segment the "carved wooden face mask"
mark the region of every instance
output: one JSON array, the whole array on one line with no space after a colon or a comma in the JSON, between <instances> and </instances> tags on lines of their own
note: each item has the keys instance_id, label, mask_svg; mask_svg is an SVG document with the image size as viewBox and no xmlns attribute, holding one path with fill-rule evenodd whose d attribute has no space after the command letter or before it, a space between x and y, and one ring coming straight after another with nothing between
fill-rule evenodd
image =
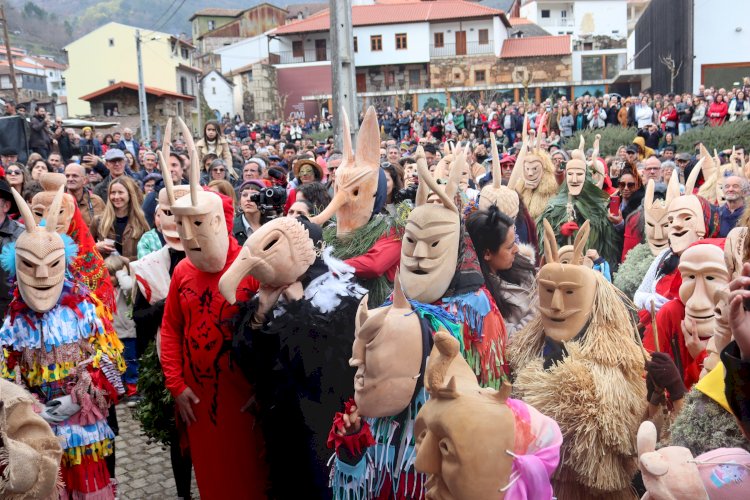
<instances>
[{"instance_id":1,"label":"carved wooden face mask","mask_svg":"<svg viewBox=\"0 0 750 500\"><path fill-rule=\"evenodd\" d=\"M647 242L653 255L656 256L667 247L669 240L668 236L669 226L668 212L664 200L654 200L655 183L653 179L649 179L646 189L644 200L644 209L645 231Z\"/></svg>"},{"instance_id":2,"label":"carved wooden face mask","mask_svg":"<svg viewBox=\"0 0 750 500\"><path fill-rule=\"evenodd\" d=\"M589 220L583 224L575 238L572 264L561 264L554 233L548 221L544 219L544 230L545 258L548 258L548 263L540 269L538 276L539 307L543 327L546 336L558 342L569 341L579 334L587 322L593 306L597 285L595 271L582 265L585 247L589 232Z\"/></svg>"},{"instance_id":3,"label":"carved wooden face mask","mask_svg":"<svg viewBox=\"0 0 750 500\"><path fill-rule=\"evenodd\" d=\"M685 250L681 256L678 267L682 277L682 283L679 290L680 298L685 305L685 317L682 326L693 334L697 333L702 340L706 340L714 334L715 326L715 296L718 290L728 285L729 275L724 258L724 251L717 246L710 244L697 244Z\"/></svg>"},{"instance_id":4,"label":"carved wooden face mask","mask_svg":"<svg viewBox=\"0 0 750 500\"><path fill-rule=\"evenodd\" d=\"M487 210L490 206L495 205L505 214L514 219L518 215L519 207L519 196L515 190L502 185L501 169L495 136L491 135L492 150L491 154L492 160L492 183L484 186L480 193L479 206L480 210ZM518 182L519 174L519 168L514 167L507 186L515 186Z\"/></svg>"},{"instance_id":5,"label":"carved wooden face mask","mask_svg":"<svg viewBox=\"0 0 750 500\"><path fill-rule=\"evenodd\" d=\"M221 271L225 267L229 244L228 231L221 197L215 193L201 190L199 183L199 165L197 153L189 130L182 120L178 116L178 121L182 129L190 156L191 164L189 180L189 196L184 196L174 201L172 207L179 236L187 256L194 265L203 272L214 273Z\"/></svg>"},{"instance_id":6,"label":"carved wooden face mask","mask_svg":"<svg viewBox=\"0 0 750 500\"><path fill-rule=\"evenodd\" d=\"M165 128L165 139L162 151L157 151L157 158L161 169L163 181L165 187L160 190L158 196L161 230L167 244L171 248L178 251L185 251L178 232L172 207L176 200L184 196L190 192L190 188L184 185L174 186L172 176L166 161L170 154L169 145L171 138L171 132L172 122L170 117Z\"/></svg>"},{"instance_id":7,"label":"carved wooden face mask","mask_svg":"<svg viewBox=\"0 0 750 500\"><path fill-rule=\"evenodd\" d=\"M12 192L27 228L16 241L16 274L19 292L28 307L38 313L44 313L52 309L57 303L63 290L66 267L65 245L61 235L55 231L64 193L62 185L58 190L48 210L50 217L46 221L45 227L38 226L30 209L21 196L13 188Z\"/></svg>"},{"instance_id":8,"label":"carved wooden face mask","mask_svg":"<svg viewBox=\"0 0 750 500\"><path fill-rule=\"evenodd\" d=\"M706 235L706 226L701 203L698 197L691 194L679 196L679 183L678 176L671 175L667 191L666 205L668 209L669 231L668 235L670 247L675 254L680 255L692 244ZM705 160L701 159L691 172L685 184L685 193L692 193L699 173Z\"/></svg>"},{"instance_id":9,"label":"carved wooden face mask","mask_svg":"<svg viewBox=\"0 0 750 500\"><path fill-rule=\"evenodd\" d=\"M45 190L33 196L31 207L35 221L38 225L42 219L48 220L50 216L49 210L61 186L64 188L66 181L64 174L46 172L40 175L39 182ZM64 194L57 218L57 227L55 228L58 234L67 234L75 211L76 203L72 195Z\"/></svg>"},{"instance_id":10,"label":"carved wooden face mask","mask_svg":"<svg viewBox=\"0 0 750 500\"><path fill-rule=\"evenodd\" d=\"M363 298L358 309L355 326L355 339L349 364L357 369L354 380L355 401L361 415L368 417L381 417L397 415L409 405L414 393L423 358L422 337L421 327L418 316L414 313L401 288L398 273L394 282L394 297L392 305L371 310L367 308L368 295Z\"/></svg>"},{"instance_id":11,"label":"carved wooden face mask","mask_svg":"<svg viewBox=\"0 0 750 500\"><path fill-rule=\"evenodd\" d=\"M416 200L416 206L407 219L401 250L401 283L406 294L414 300L425 303L431 303L441 298L448 288L453 278L457 264L460 234L460 216L453 200L457 187L457 177L453 174L461 169L454 168L444 190L438 187L428 170L423 151L420 147L417 151L417 167L420 179ZM427 203L428 189L432 189L442 203ZM459 151L456 162L465 162L465 153Z\"/></svg>"},{"instance_id":12,"label":"carved wooden face mask","mask_svg":"<svg viewBox=\"0 0 750 500\"><path fill-rule=\"evenodd\" d=\"M219 282L219 290L229 303L234 304L236 300L235 293L239 284L246 275L253 275L263 286L278 287L287 286L298 281L315 261L316 257L314 243L310 238L307 228L295 218L285 217L272 220L250 235L240 252L237 258L222 276Z\"/></svg>"},{"instance_id":13,"label":"carved wooden face mask","mask_svg":"<svg viewBox=\"0 0 750 500\"><path fill-rule=\"evenodd\" d=\"M515 417L506 403L511 387L505 384L500 391L480 388L473 372L459 352L458 341L442 329L435 334L435 343L430 356L426 372L427 388L432 398L419 410L414 429L417 453L415 465L418 471L429 474L425 486L427 499L450 499L463 500L503 498L508 485L513 463L511 455L515 447Z\"/></svg>"},{"instance_id":14,"label":"carved wooden face mask","mask_svg":"<svg viewBox=\"0 0 750 500\"><path fill-rule=\"evenodd\" d=\"M332 200L322 213L310 220L315 223L321 225L327 221L336 213L337 235L341 236L352 232L367 224L372 215L377 191L380 163L380 135L375 108L370 105L361 126L357 139L356 158L352 148L348 117L343 109L341 117L344 121L343 160L336 172L335 183L335 194Z\"/></svg>"}]
</instances>

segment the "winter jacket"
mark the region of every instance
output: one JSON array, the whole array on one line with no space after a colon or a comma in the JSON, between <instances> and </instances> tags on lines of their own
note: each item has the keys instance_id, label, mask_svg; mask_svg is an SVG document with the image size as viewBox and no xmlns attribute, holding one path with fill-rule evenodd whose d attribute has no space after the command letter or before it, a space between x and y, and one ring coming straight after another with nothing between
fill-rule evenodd
<instances>
[{"instance_id":1,"label":"winter jacket","mask_svg":"<svg viewBox=\"0 0 750 500\"><path fill-rule=\"evenodd\" d=\"M559 122L560 135L565 138L573 136L574 121L573 116L569 115L564 115L560 117Z\"/></svg>"},{"instance_id":2,"label":"winter jacket","mask_svg":"<svg viewBox=\"0 0 750 500\"><path fill-rule=\"evenodd\" d=\"M594 108L589 111L587 115L587 119L589 123L589 128L594 129L600 128L604 128L606 124L607 114L605 110L601 108Z\"/></svg>"},{"instance_id":3,"label":"winter jacket","mask_svg":"<svg viewBox=\"0 0 750 500\"><path fill-rule=\"evenodd\" d=\"M30 125L31 131L29 141L29 147L33 149L38 148L49 150L51 146L51 137L49 129L47 126L46 120L35 115L30 118Z\"/></svg>"},{"instance_id":4,"label":"winter jacket","mask_svg":"<svg viewBox=\"0 0 750 500\"><path fill-rule=\"evenodd\" d=\"M203 166L203 158L208 154L212 152L217 155L218 158L223 160L228 168L232 168L232 155L230 147L227 141L223 137L219 137L214 144L211 145L203 138L196 142L195 146L198 152L199 160L199 164Z\"/></svg>"},{"instance_id":5,"label":"winter jacket","mask_svg":"<svg viewBox=\"0 0 750 500\"><path fill-rule=\"evenodd\" d=\"M710 126L718 126L723 124L726 119L728 112L728 107L726 102L713 102L709 108L707 113L709 120Z\"/></svg>"},{"instance_id":6,"label":"winter jacket","mask_svg":"<svg viewBox=\"0 0 750 500\"><path fill-rule=\"evenodd\" d=\"M730 103L728 110L729 117L729 121L732 122L736 121L739 117L740 120L748 120L748 116L750 113L750 100L746 99L743 101L739 101L735 97ZM737 115L738 110L741 111L741 115Z\"/></svg>"},{"instance_id":7,"label":"winter jacket","mask_svg":"<svg viewBox=\"0 0 750 500\"><path fill-rule=\"evenodd\" d=\"M693 127L703 127L706 123L706 108L704 104L701 104L695 107L691 121Z\"/></svg>"}]
</instances>

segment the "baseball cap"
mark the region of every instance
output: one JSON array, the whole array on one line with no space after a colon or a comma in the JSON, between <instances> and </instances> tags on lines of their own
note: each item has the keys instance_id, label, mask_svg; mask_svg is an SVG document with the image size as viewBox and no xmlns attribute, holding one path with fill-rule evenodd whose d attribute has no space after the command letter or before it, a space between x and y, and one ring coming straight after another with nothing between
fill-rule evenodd
<instances>
[{"instance_id":1,"label":"baseball cap","mask_svg":"<svg viewBox=\"0 0 750 500\"><path fill-rule=\"evenodd\" d=\"M109 161L121 159L124 160L125 158L124 152L122 150L113 147L113 148L108 149L104 157L105 161Z\"/></svg>"},{"instance_id":2,"label":"baseball cap","mask_svg":"<svg viewBox=\"0 0 750 500\"><path fill-rule=\"evenodd\" d=\"M638 153L638 149L637 146L631 146L633 145L626 147L626 152L631 153Z\"/></svg>"}]
</instances>

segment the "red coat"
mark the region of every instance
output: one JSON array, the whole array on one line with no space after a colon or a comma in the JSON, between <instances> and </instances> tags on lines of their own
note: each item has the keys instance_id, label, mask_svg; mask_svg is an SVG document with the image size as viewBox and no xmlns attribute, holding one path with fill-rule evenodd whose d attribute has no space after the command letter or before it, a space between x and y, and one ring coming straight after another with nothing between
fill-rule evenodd
<instances>
[{"instance_id":1,"label":"red coat","mask_svg":"<svg viewBox=\"0 0 750 500\"><path fill-rule=\"evenodd\" d=\"M218 283L221 276L237 257L240 247L232 237L225 267L221 272L212 274L201 272L186 258L177 265L172 278L161 327L161 360L167 387L176 398L189 386L200 400L193 408L197 421L187 427L190 448L201 498L212 500L231 498L251 499L264 498L268 475L264 459L262 434L253 414L239 411L253 395L253 389L238 366L230 360L234 323L240 307L230 305L219 292ZM249 300L258 289L258 281L248 276L240 284L237 295L240 302Z\"/></svg>"},{"instance_id":2,"label":"red coat","mask_svg":"<svg viewBox=\"0 0 750 500\"><path fill-rule=\"evenodd\" d=\"M680 299L674 299L663 306L656 315L656 323L659 341L659 350L670 355L675 360L675 354L672 343L674 338L676 340L680 363L678 367L682 366L682 378L688 390L698 381L703 361L706 356L705 349L695 360L690 354L686 346L683 332L681 327L681 323L685 315L685 307ZM656 348L652 326L649 322L644 333L643 344L647 351L654 352Z\"/></svg>"},{"instance_id":3,"label":"red coat","mask_svg":"<svg viewBox=\"0 0 750 500\"><path fill-rule=\"evenodd\" d=\"M355 268L355 276L361 279L374 279L384 275L389 281L393 282L400 261L401 249L401 240L396 237L395 231L391 231L389 234L385 234L379 239L375 243L369 250L362 255L345 260L345 263Z\"/></svg>"},{"instance_id":4,"label":"red coat","mask_svg":"<svg viewBox=\"0 0 750 500\"><path fill-rule=\"evenodd\" d=\"M623 244L623 248L620 262L624 262L629 251L636 246L644 241L643 227L639 224L642 211L642 209L634 212L629 215L625 222Z\"/></svg>"},{"instance_id":5,"label":"red coat","mask_svg":"<svg viewBox=\"0 0 750 500\"><path fill-rule=\"evenodd\" d=\"M728 106L726 102L713 102L710 106L707 112L709 122L711 126L717 126L723 124L727 116L728 112Z\"/></svg>"}]
</instances>

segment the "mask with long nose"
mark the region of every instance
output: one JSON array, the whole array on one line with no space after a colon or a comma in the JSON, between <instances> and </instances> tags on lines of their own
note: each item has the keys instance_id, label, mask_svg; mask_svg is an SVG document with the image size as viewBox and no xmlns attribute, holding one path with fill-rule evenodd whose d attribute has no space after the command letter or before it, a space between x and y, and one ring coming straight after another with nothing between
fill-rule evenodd
<instances>
[{"instance_id":1,"label":"mask with long nose","mask_svg":"<svg viewBox=\"0 0 750 500\"><path fill-rule=\"evenodd\" d=\"M653 179L649 179L646 189L644 202L645 235L653 256L655 256L665 249L669 243L668 233L669 227L668 211L664 201L654 199L655 183Z\"/></svg>"},{"instance_id":2,"label":"mask with long nose","mask_svg":"<svg viewBox=\"0 0 750 500\"><path fill-rule=\"evenodd\" d=\"M403 293L397 272L394 284L394 293L392 305L370 310L367 306L367 295L361 300L355 322L355 338L352 349L352 356L348 364L357 369L354 380L355 400L361 415L368 417L383 417L397 415L408 407L414 393L419 376L423 355L421 326L418 316L414 314L411 306Z\"/></svg>"},{"instance_id":3,"label":"mask with long nose","mask_svg":"<svg viewBox=\"0 0 750 500\"><path fill-rule=\"evenodd\" d=\"M498 499L504 497L503 491L508 489L514 459L509 452L523 454L516 446L515 416L506 403L511 387L505 383L500 391L480 388L472 370L460 354L458 341L445 331L440 329L434 336L434 344L426 370L426 385L431 397L418 413L414 428L415 442L417 452L415 466L418 471L428 475L425 485L427 499Z\"/></svg>"},{"instance_id":4,"label":"mask with long nose","mask_svg":"<svg viewBox=\"0 0 750 500\"><path fill-rule=\"evenodd\" d=\"M420 181L416 199L416 206L408 216L401 248L401 283L406 294L412 299L425 303L431 303L441 298L447 290L454 276L458 258L460 231L460 215L453 200L457 189L459 165L454 166L449 180L444 189L438 185L429 173L423 151L419 148L416 155ZM427 203L430 188L441 203ZM456 164L465 161L465 152L458 152L456 158Z\"/></svg>"},{"instance_id":5,"label":"mask with long nose","mask_svg":"<svg viewBox=\"0 0 750 500\"><path fill-rule=\"evenodd\" d=\"M685 316L682 327L693 334L697 334L704 341L709 339L714 333L716 327L715 310L715 297L719 289L726 287L729 281L729 275L724 258L724 252L720 247L707 243L712 240L705 240L700 244L693 245L682 253L678 267L682 278L682 283L679 290L679 295L685 306Z\"/></svg>"},{"instance_id":6,"label":"mask with long nose","mask_svg":"<svg viewBox=\"0 0 750 500\"><path fill-rule=\"evenodd\" d=\"M680 255L692 244L706 236L706 227L701 202L697 195L687 194L680 196L678 176L673 175L670 179L667 191L666 205L668 209L668 216L669 226L668 237L670 247L675 254ZM699 173L706 159L701 159L691 172L685 184L685 193L692 193Z\"/></svg>"},{"instance_id":7,"label":"mask with long nose","mask_svg":"<svg viewBox=\"0 0 750 500\"><path fill-rule=\"evenodd\" d=\"M543 327L546 336L558 342L570 341L581 331L588 321L593 306L597 285L595 271L582 264L584 260L585 247L590 229L588 220L583 224L576 237L570 264L561 263L554 233L548 221L544 219L544 235L545 257L549 256L547 264L540 269L538 276L539 307Z\"/></svg>"},{"instance_id":8,"label":"mask with long nose","mask_svg":"<svg viewBox=\"0 0 750 500\"><path fill-rule=\"evenodd\" d=\"M245 243L238 256L222 276L219 282L219 290L231 305L236 302L236 289L245 276L251 275L263 286L276 288L288 286L298 281L315 261L316 257L314 244L307 230L299 220L289 217L275 219L265 224L258 230L252 233Z\"/></svg>"},{"instance_id":9,"label":"mask with long nose","mask_svg":"<svg viewBox=\"0 0 750 500\"><path fill-rule=\"evenodd\" d=\"M366 224L372 216L377 191L380 166L380 136L375 107L369 106L357 137L356 157L352 147L348 117L344 109L341 116L344 121L343 150L343 160L336 172L334 197L324 211L310 220L320 226L336 214L337 237L341 237L355 231Z\"/></svg>"},{"instance_id":10,"label":"mask with long nose","mask_svg":"<svg viewBox=\"0 0 750 500\"><path fill-rule=\"evenodd\" d=\"M62 293L66 269L65 244L61 235L56 232L57 222L64 194L62 185L58 190L49 207L49 218L45 219L45 227L38 226L30 209L21 196L13 188L12 192L23 218L26 230L17 239L15 247L15 258L16 274L19 292L25 303L32 310L41 314L51 310L57 303Z\"/></svg>"},{"instance_id":11,"label":"mask with long nose","mask_svg":"<svg viewBox=\"0 0 750 500\"><path fill-rule=\"evenodd\" d=\"M178 116L178 121L183 132L190 156L189 195L176 199L172 205L172 211L175 217L178 233L187 257L200 270L207 273L215 273L221 271L226 263L229 244L228 230L225 218L222 199L218 194L202 190L200 186L198 157L190 131L182 120Z\"/></svg>"}]
</instances>

